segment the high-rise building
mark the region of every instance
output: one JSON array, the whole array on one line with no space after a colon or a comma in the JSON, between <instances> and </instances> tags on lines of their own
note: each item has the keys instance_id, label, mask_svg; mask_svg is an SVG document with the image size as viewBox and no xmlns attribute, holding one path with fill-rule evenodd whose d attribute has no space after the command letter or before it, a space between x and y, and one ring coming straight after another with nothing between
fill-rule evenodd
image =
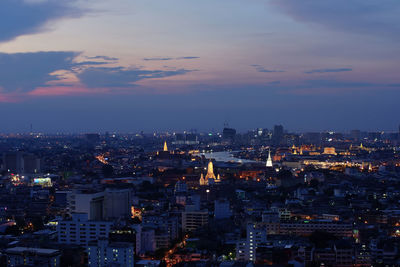
<instances>
[{"instance_id":1,"label":"high-rise building","mask_svg":"<svg viewBox=\"0 0 400 267\"><path fill-rule=\"evenodd\" d=\"M185 232L190 232L195 230L202 226L207 224L209 215L207 210L203 210L205 211L188 211L182 212L182 231Z\"/></svg>"},{"instance_id":2,"label":"high-rise building","mask_svg":"<svg viewBox=\"0 0 400 267\"><path fill-rule=\"evenodd\" d=\"M124 217L129 217L131 212L131 208L133 201L130 189L106 189L104 192L103 213L106 220L119 218Z\"/></svg>"},{"instance_id":3,"label":"high-rise building","mask_svg":"<svg viewBox=\"0 0 400 267\"><path fill-rule=\"evenodd\" d=\"M103 192L91 193L83 193L78 191L70 194L68 198L69 205L68 203L70 213L87 213L90 220L106 220L113 219L121 217L129 217L131 214L131 208L133 201L130 189L107 189Z\"/></svg>"},{"instance_id":4,"label":"high-rise building","mask_svg":"<svg viewBox=\"0 0 400 267\"><path fill-rule=\"evenodd\" d=\"M94 221L88 220L88 217L86 213L72 213L72 219L59 221L57 226L58 242L62 244L66 244L87 245L91 241L95 241L101 238L108 238L110 231L111 227L114 223L107 221Z\"/></svg>"},{"instance_id":5,"label":"high-rise building","mask_svg":"<svg viewBox=\"0 0 400 267\"><path fill-rule=\"evenodd\" d=\"M303 143L309 144L318 145L321 143L321 133L317 132L308 132L303 134L302 138Z\"/></svg>"},{"instance_id":6,"label":"high-rise building","mask_svg":"<svg viewBox=\"0 0 400 267\"><path fill-rule=\"evenodd\" d=\"M235 138L236 134L236 130L232 128L224 128L223 130L223 134L222 136L224 140L226 140L233 141Z\"/></svg>"},{"instance_id":7,"label":"high-rise building","mask_svg":"<svg viewBox=\"0 0 400 267\"><path fill-rule=\"evenodd\" d=\"M3 170L13 172L20 174L30 174L39 173L41 170L40 162L41 163L40 159L33 154L17 151L19 152L15 152L3 153Z\"/></svg>"},{"instance_id":8,"label":"high-rise building","mask_svg":"<svg viewBox=\"0 0 400 267\"><path fill-rule=\"evenodd\" d=\"M198 138L197 134L191 133L184 133L182 134L178 133L174 135L175 139L172 143L172 144L177 145L192 145L199 144Z\"/></svg>"},{"instance_id":9,"label":"high-rise building","mask_svg":"<svg viewBox=\"0 0 400 267\"><path fill-rule=\"evenodd\" d=\"M88 246L87 250L88 256L88 266L91 267L114 266L119 266L134 267L134 247L132 243L124 242L110 242L106 239L101 239L96 242L91 242Z\"/></svg>"},{"instance_id":10,"label":"high-rise building","mask_svg":"<svg viewBox=\"0 0 400 267\"><path fill-rule=\"evenodd\" d=\"M266 242L267 237L265 228L262 224L252 223L248 223L246 231L246 240L241 240L237 242L236 247L236 260L249 261L255 262L256 258L256 250L259 245Z\"/></svg>"},{"instance_id":11,"label":"high-rise building","mask_svg":"<svg viewBox=\"0 0 400 267\"><path fill-rule=\"evenodd\" d=\"M351 133L351 138L355 141L359 141L361 137L361 131L359 130L352 130Z\"/></svg>"},{"instance_id":12,"label":"high-rise building","mask_svg":"<svg viewBox=\"0 0 400 267\"><path fill-rule=\"evenodd\" d=\"M284 134L284 129L282 125L275 125L274 128L272 138L274 146L275 145L279 145L281 142L283 138Z\"/></svg>"},{"instance_id":13,"label":"high-rise building","mask_svg":"<svg viewBox=\"0 0 400 267\"><path fill-rule=\"evenodd\" d=\"M34 266L43 266L56 267L60 266L60 259L61 253L59 250L51 249L47 249L28 247L15 247L6 249L3 253L7 258L7 265L12 267L17 266L27 266L25 265Z\"/></svg>"},{"instance_id":14,"label":"high-rise building","mask_svg":"<svg viewBox=\"0 0 400 267\"><path fill-rule=\"evenodd\" d=\"M215 219L225 219L230 218L231 214L232 215L230 207L230 202L226 200L215 200L214 205L214 215Z\"/></svg>"}]
</instances>

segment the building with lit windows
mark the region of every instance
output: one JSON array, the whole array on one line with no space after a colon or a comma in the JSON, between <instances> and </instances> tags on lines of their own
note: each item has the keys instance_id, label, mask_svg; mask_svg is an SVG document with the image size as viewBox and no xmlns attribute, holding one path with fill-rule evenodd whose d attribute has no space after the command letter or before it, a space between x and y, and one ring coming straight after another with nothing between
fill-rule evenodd
<instances>
[{"instance_id":1,"label":"building with lit windows","mask_svg":"<svg viewBox=\"0 0 400 267\"><path fill-rule=\"evenodd\" d=\"M108 238L113 223L108 221L96 221L88 220L88 215L85 213L76 213L72 215L72 219L59 221L57 227L58 243L65 244L87 245L91 241L95 241L101 238Z\"/></svg>"},{"instance_id":2,"label":"building with lit windows","mask_svg":"<svg viewBox=\"0 0 400 267\"><path fill-rule=\"evenodd\" d=\"M60 256L61 254L59 250L51 249L47 249L24 247L14 247L13 248L9 248L4 251L7 258L7 265L12 267L17 266L23 266L27 265L32 266L43 266L56 267L60 266Z\"/></svg>"},{"instance_id":3,"label":"building with lit windows","mask_svg":"<svg viewBox=\"0 0 400 267\"><path fill-rule=\"evenodd\" d=\"M350 223L345 223L340 221L330 220L303 220L305 221L285 222L269 222L265 223L265 228L268 234L281 234L290 235L307 236L311 235L314 231L322 231L327 232L333 234L337 236L346 237L351 237L353 234L353 225Z\"/></svg>"},{"instance_id":4,"label":"building with lit windows","mask_svg":"<svg viewBox=\"0 0 400 267\"><path fill-rule=\"evenodd\" d=\"M19 174L29 174L40 173L41 169L41 163L40 159L33 154L19 151L16 152L3 153L3 159L2 169L9 172L15 172Z\"/></svg>"},{"instance_id":5,"label":"building with lit windows","mask_svg":"<svg viewBox=\"0 0 400 267\"><path fill-rule=\"evenodd\" d=\"M182 212L182 228L183 232L190 232L208 223L208 219L209 215L207 210L203 211L188 211Z\"/></svg>"},{"instance_id":6,"label":"building with lit windows","mask_svg":"<svg viewBox=\"0 0 400 267\"><path fill-rule=\"evenodd\" d=\"M68 195L68 208L71 213L87 213L90 220L106 220L118 218L123 217L131 217L131 207L133 202L131 192L129 189L109 189L109 188L102 192L90 193L85 193L77 191L73 192Z\"/></svg>"},{"instance_id":7,"label":"building with lit windows","mask_svg":"<svg viewBox=\"0 0 400 267\"><path fill-rule=\"evenodd\" d=\"M116 266L133 267L134 265L134 248L133 243L123 242L110 242L106 239L101 239L96 242L92 242L88 245L87 249L88 257L88 267Z\"/></svg>"},{"instance_id":8,"label":"building with lit windows","mask_svg":"<svg viewBox=\"0 0 400 267\"><path fill-rule=\"evenodd\" d=\"M239 240L236 245L236 261L250 261L255 262L256 258L256 250L259 245L267 241L267 237L264 224L248 223L246 231L246 240Z\"/></svg>"}]
</instances>

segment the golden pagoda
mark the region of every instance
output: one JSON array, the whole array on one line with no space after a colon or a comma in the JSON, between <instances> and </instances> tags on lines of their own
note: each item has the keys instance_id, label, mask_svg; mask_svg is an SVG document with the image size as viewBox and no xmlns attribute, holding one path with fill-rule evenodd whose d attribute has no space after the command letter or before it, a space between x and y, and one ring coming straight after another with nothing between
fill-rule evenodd
<instances>
[{"instance_id":1,"label":"golden pagoda","mask_svg":"<svg viewBox=\"0 0 400 267\"><path fill-rule=\"evenodd\" d=\"M200 186L204 186L208 184L208 180L207 182L204 178L204 176L202 172L200 178L199 182Z\"/></svg>"},{"instance_id":2,"label":"golden pagoda","mask_svg":"<svg viewBox=\"0 0 400 267\"><path fill-rule=\"evenodd\" d=\"M165 140L163 150L164 152L168 152L167 142Z\"/></svg>"},{"instance_id":3,"label":"golden pagoda","mask_svg":"<svg viewBox=\"0 0 400 267\"><path fill-rule=\"evenodd\" d=\"M206 180L211 179L216 179L215 175L214 174L213 168L213 164L211 160L210 161L208 164L207 173L205 178Z\"/></svg>"}]
</instances>

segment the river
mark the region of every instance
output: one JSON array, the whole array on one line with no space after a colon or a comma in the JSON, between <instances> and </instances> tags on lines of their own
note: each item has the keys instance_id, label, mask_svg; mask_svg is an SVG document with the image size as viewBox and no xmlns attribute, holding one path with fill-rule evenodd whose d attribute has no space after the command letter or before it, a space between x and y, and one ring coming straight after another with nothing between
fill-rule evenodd
<instances>
[{"instance_id":1,"label":"river","mask_svg":"<svg viewBox=\"0 0 400 267\"><path fill-rule=\"evenodd\" d=\"M203 155L208 159L213 159L216 161L226 162L245 163L258 163L257 161L251 160L242 159L234 157L232 153L239 152L237 151L223 151L219 152L215 152L199 153L199 155Z\"/></svg>"}]
</instances>

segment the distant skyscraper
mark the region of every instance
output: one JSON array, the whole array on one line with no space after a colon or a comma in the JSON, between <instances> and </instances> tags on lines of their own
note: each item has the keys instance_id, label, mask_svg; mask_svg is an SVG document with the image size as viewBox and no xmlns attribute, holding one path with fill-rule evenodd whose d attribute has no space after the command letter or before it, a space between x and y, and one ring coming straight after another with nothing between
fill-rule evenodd
<instances>
[{"instance_id":1,"label":"distant skyscraper","mask_svg":"<svg viewBox=\"0 0 400 267\"><path fill-rule=\"evenodd\" d=\"M13 172L19 173L20 174L31 173L31 174L40 172L41 167L41 163L39 158L38 158L33 154L21 152L12 152L8 153L4 153L3 156L3 170Z\"/></svg>"},{"instance_id":2,"label":"distant skyscraper","mask_svg":"<svg viewBox=\"0 0 400 267\"><path fill-rule=\"evenodd\" d=\"M236 134L236 130L232 128L226 128L226 126L223 130L223 139L233 141L235 138Z\"/></svg>"},{"instance_id":3,"label":"distant skyscraper","mask_svg":"<svg viewBox=\"0 0 400 267\"><path fill-rule=\"evenodd\" d=\"M258 136L262 136L263 134L263 129L262 128L258 128L257 130L257 134Z\"/></svg>"},{"instance_id":4,"label":"distant skyscraper","mask_svg":"<svg viewBox=\"0 0 400 267\"><path fill-rule=\"evenodd\" d=\"M274 145L278 145L280 144L284 134L284 129L282 125L275 125L274 127L272 139L273 139L273 143Z\"/></svg>"},{"instance_id":5,"label":"distant skyscraper","mask_svg":"<svg viewBox=\"0 0 400 267\"><path fill-rule=\"evenodd\" d=\"M361 134L360 130L352 130L351 133L351 138L356 141L360 140L360 134Z\"/></svg>"}]
</instances>

